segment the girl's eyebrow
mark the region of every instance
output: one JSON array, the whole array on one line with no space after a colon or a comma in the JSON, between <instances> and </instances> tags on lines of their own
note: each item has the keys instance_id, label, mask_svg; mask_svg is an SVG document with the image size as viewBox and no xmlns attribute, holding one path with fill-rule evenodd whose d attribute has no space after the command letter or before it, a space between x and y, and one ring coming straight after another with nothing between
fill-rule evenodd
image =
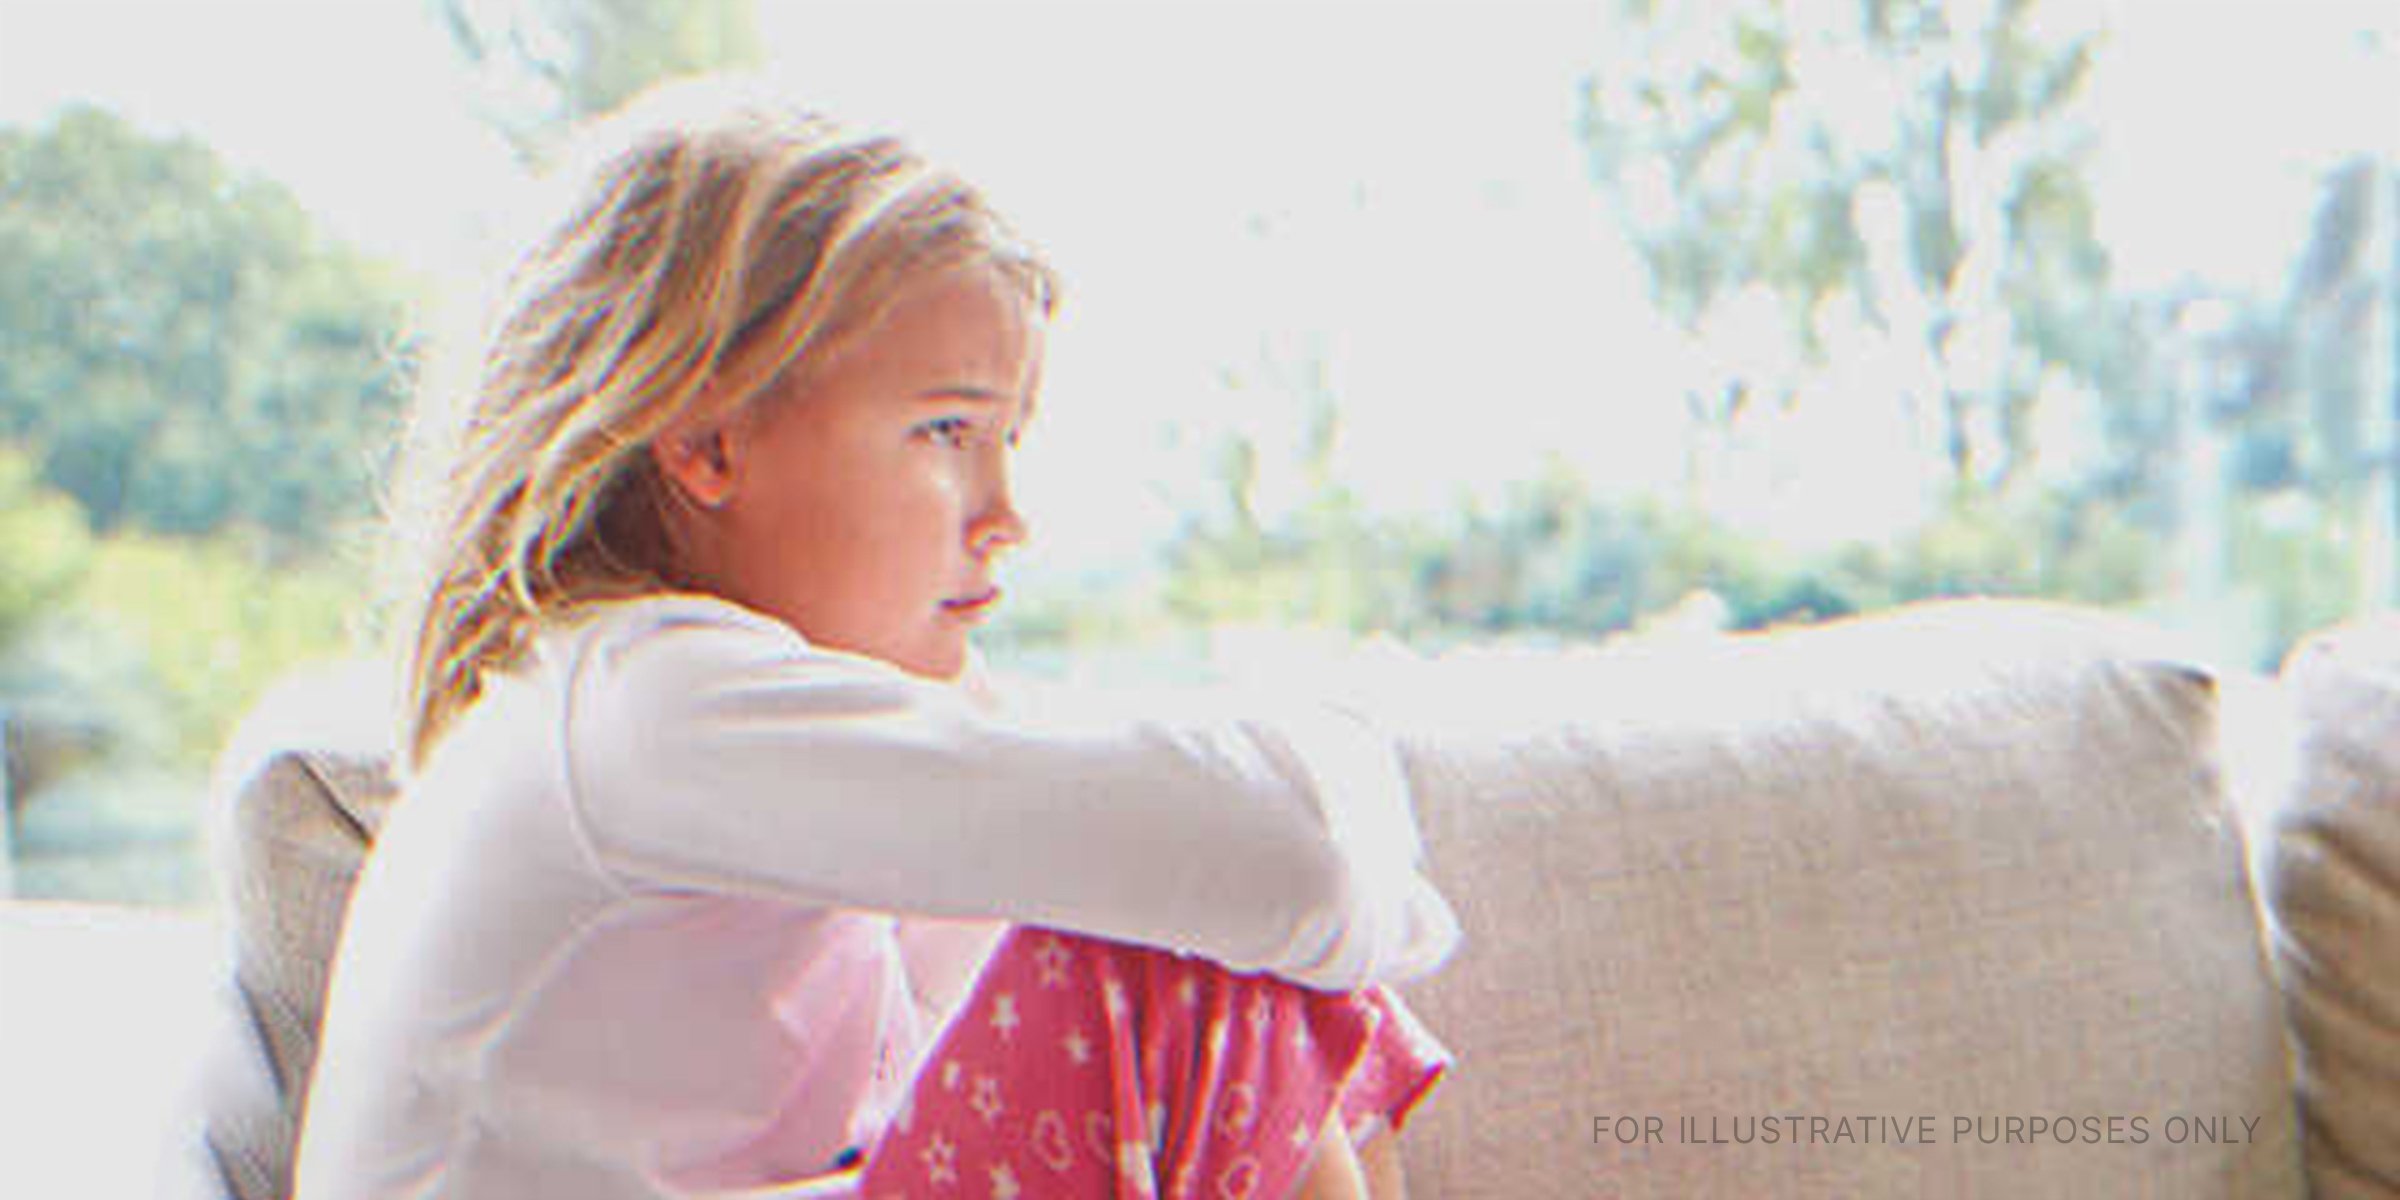
<instances>
[{"instance_id":1,"label":"girl's eyebrow","mask_svg":"<svg viewBox=\"0 0 2400 1200\"><path fill-rule=\"evenodd\" d=\"M976 385L961 384L933 387L919 392L915 398L920 404L954 403L963 401L973 404L1006 408L1015 403L1016 398L1004 392ZM1030 418L1035 406L1033 398L1029 396L1020 405L1023 417Z\"/></svg>"},{"instance_id":2,"label":"girl's eyebrow","mask_svg":"<svg viewBox=\"0 0 2400 1200\"><path fill-rule=\"evenodd\" d=\"M979 386L963 384L930 388L918 393L917 400L932 402L964 400L970 402L1000 404L1008 402L1009 398L1001 392Z\"/></svg>"}]
</instances>

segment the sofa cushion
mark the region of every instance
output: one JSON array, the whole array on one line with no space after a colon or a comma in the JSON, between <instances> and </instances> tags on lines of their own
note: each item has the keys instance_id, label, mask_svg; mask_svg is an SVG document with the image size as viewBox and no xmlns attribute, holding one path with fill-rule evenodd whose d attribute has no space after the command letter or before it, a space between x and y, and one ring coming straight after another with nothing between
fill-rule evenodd
<instances>
[{"instance_id":1,"label":"sofa cushion","mask_svg":"<svg viewBox=\"0 0 2400 1200\"><path fill-rule=\"evenodd\" d=\"M235 1008L213 1065L223 1083L208 1101L206 1138L209 1151L234 1197L251 1200L289 1195L299 1114L303 1111L323 1010L327 977L355 876L393 790L379 760L317 752L292 752L275 756L236 790L232 863L227 877L234 927L234 981L226 1002Z\"/></svg>"},{"instance_id":2,"label":"sofa cushion","mask_svg":"<svg viewBox=\"0 0 2400 1200\"><path fill-rule=\"evenodd\" d=\"M2133 627L2044 605L1974 602L1933 606L1802 631L1562 657L1443 659L1386 716L1404 727L1435 876L1460 909L1465 949L1442 974L1408 990L1427 1022L1461 1057L1404 1144L1412 1181L1443 1197L2040 1195L2295 1196L2298 1147L2279 1005L2214 757L2212 681Z\"/></svg>"},{"instance_id":3,"label":"sofa cushion","mask_svg":"<svg viewBox=\"0 0 2400 1200\"><path fill-rule=\"evenodd\" d=\"M2400 929L2400 618L2387 617L2331 630L2304 643L2285 663L2284 690L2296 728L2296 757L2285 805L2272 815L2275 836L2263 883L2272 907L2277 960L2283 971L2298 1048L2302 1108L2308 1131L2308 1167L2315 1195L2334 1199L2400 1196L2400 956L2395 931Z\"/></svg>"},{"instance_id":4,"label":"sofa cushion","mask_svg":"<svg viewBox=\"0 0 2400 1200\"><path fill-rule=\"evenodd\" d=\"M184 1194L274 1200L289 1195L298 1124L313 1064L328 974L355 876L395 791L382 748L386 724L380 671L371 664L350 662L296 677L259 704L230 741L212 784L212 841L231 934L232 976L223 988L216 1029L197 1088L200 1127L191 1132Z\"/></svg>"}]
</instances>

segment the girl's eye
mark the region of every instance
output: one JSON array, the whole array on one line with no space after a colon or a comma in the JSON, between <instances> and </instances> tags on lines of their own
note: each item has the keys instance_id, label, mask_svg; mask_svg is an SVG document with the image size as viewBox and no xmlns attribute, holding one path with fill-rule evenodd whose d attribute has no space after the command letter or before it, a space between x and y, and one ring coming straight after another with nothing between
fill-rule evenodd
<instances>
[{"instance_id":1,"label":"girl's eye","mask_svg":"<svg viewBox=\"0 0 2400 1200\"><path fill-rule=\"evenodd\" d=\"M962 448L970 442L973 430L971 421L967 418L954 416L939 418L926 422L918 430L925 436L943 445L955 448Z\"/></svg>"}]
</instances>

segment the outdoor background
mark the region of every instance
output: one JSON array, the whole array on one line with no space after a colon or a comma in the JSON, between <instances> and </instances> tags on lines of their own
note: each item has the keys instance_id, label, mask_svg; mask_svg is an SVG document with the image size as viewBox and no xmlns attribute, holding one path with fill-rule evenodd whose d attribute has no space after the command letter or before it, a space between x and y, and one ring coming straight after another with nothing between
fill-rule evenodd
<instances>
[{"instance_id":1,"label":"outdoor background","mask_svg":"<svg viewBox=\"0 0 2400 1200\"><path fill-rule=\"evenodd\" d=\"M992 657L1048 674L1186 674L1317 638L1388 633L1431 653L1469 640L1585 641L1651 625L1767 628L1952 594L2040 595L2119 609L2177 628L2231 666L2271 670L2300 634L2393 600L2400 339L2400 9L2332 0L1510 2L842 5L775 0L0 0L0 724L6 727L0 894L181 905L210 903L198 836L208 763L261 689L310 663L373 652L376 490L413 368L446 298L501 254L503 215L566 125L666 75L743 67L843 116L898 126L985 186L1068 277L1041 419L1021 459L1036 546L1013 563Z\"/></svg>"}]
</instances>

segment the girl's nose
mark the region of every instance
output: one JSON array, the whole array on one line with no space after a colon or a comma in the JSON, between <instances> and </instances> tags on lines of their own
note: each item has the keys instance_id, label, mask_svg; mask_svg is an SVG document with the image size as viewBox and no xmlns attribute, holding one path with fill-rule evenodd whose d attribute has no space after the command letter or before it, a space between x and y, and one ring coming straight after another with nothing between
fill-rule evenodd
<instances>
[{"instance_id":1,"label":"girl's nose","mask_svg":"<svg viewBox=\"0 0 2400 1200\"><path fill-rule=\"evenodd\" d=\"M998 491L970 527L968 533L968 543L972 552L981 557L987 557L1023 544L1030 535L1029 526L1006 490Z\"/></svg>"}]
</instances>

